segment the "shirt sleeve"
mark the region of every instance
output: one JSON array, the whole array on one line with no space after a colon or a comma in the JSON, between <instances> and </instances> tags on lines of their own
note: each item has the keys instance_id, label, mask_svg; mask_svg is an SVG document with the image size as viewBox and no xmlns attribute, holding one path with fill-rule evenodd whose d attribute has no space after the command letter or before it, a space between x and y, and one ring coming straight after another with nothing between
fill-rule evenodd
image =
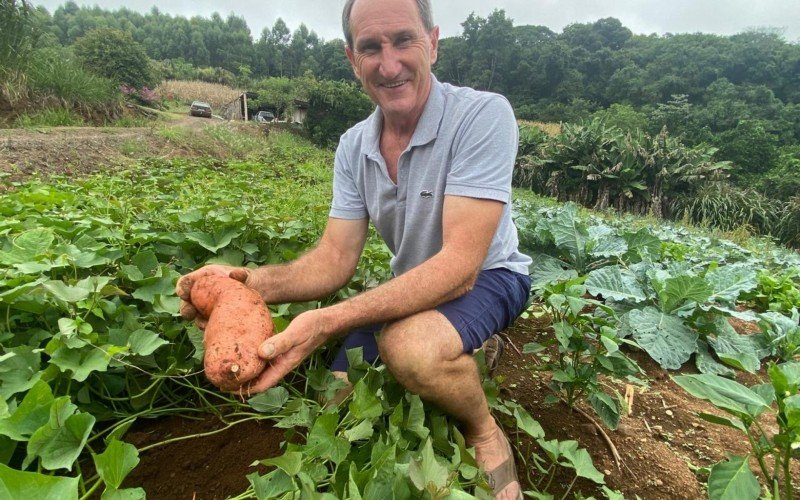
<instances>
[{"instance_id":1,"label":"shirt sleeve","mask_svg":"<svg viewBox=\"0 0 800 500\"><path fill-rule=\"evenodd\" d=\"M445 195L452 195L495 200L509 204L511 195L511 181L518 143L518 129L512 108L506 99L493 93L482 101L473 104L474 108L466 115L453 144L453 160L448 174Z\"/></svg>"},{"instance_id":2,"label":"shirt sleeve","mask_svg":"<svg viewBox=\"0 0 800 500\"><path fill-rule=\"evenodd\" d=\"M358 190L353 171L354 162L348 152L343 139L337 148L334 161L333 194L329 217L353 220L367 218L368 214L364 200Z\"/></svg>"}]
</instances>

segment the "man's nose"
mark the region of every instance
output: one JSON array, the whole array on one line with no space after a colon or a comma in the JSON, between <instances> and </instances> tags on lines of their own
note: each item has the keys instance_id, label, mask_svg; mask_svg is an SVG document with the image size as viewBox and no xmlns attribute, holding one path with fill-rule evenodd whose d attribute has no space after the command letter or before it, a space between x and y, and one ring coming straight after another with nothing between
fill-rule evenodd
<instances>
[{"instance_id":1,"label":"man's nose","mask_svg":"<svg viewBox=\"0 0 800 500\"><path fill-rule=\"evenodd\" d=\"M400 74L402 67L400 60L400 52L390 45L386 45L381 49L380 72L381 77L387 79L393 79Z\"/></svg>"}]
</instances>

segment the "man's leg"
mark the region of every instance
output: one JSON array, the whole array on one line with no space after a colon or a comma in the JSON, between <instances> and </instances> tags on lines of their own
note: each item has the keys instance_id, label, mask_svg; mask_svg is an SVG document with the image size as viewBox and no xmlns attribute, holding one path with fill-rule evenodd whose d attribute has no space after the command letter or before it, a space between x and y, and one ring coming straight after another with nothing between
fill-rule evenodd
<instances>
[{"instance_id":1,"label":"man's leg","mask_svg":"<svg viewBox=\"0 0 800 500\"><path fill-rule=\"evenodd\" d=\"M475 447L478 462L489 472L510 458L503 433L491 415L480 381L477 365L471 355L465 354L462 338L448 319L437 311L427 311L396 322L386 327L382 332L378 342L380 357L397 380L410 391L435 404L463 424L466 438L469 444ZM499 493L497 499L517 499L520 491L520 484L514 481Z\"/></svg>"}]
</instances>

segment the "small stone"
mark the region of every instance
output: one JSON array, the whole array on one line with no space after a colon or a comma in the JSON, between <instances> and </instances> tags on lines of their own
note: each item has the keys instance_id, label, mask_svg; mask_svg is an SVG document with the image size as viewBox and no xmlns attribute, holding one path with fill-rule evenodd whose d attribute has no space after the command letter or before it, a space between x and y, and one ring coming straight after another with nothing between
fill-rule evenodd
<instances>
[{"instance_id":1,"label":"small stone","mask_svg":"<svg viewBox=\"0 0 800 500\"><path fill-rule=\"evenodd\" d=\"M661 487L659 486L663 486L664 483L663 482L661 479L656 479L655 481L655 485Z\"/></svg>"},{"instance_id":2,"label":"small stone","mask_svg":"<svg viewBox=\"0 0 800 500\"><path fill-rule=\"evenodd\" d=\"M671 417L675 416L674 415L674 414L672 410L666 410L665 414Z\"/></svg>"},{"instance_id":3,"label":"small stone","mask_svg":"<svg viewBox=\"0 0 800 500\"><path fill-rule=\"evenodd\" d=\"M607 469L606 468L603 472L605 476L606 475L607 476L611 474L611 471Z\"/></svg>"}]
</instances>

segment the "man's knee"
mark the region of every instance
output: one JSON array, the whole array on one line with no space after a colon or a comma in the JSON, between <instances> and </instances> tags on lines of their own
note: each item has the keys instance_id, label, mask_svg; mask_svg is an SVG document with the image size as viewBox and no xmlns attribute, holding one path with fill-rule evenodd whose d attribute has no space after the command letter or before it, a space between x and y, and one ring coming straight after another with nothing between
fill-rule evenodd
<instances>
[{"instance_id":1,"label":"man's knee","mask_svg":"<svg viewBox=\"0 0 800 500\"><path fill-rule=\"evenodd\" d=\"M446 318L436 311L428 311L404 319L386 326L379 336L378 345L381 359L397 380L412 391L415 386L423 386L431 382L436 375L446 368L446 363L455 359L463 353L463 344L460 337Z\"/></svg>"}]
</instances>

